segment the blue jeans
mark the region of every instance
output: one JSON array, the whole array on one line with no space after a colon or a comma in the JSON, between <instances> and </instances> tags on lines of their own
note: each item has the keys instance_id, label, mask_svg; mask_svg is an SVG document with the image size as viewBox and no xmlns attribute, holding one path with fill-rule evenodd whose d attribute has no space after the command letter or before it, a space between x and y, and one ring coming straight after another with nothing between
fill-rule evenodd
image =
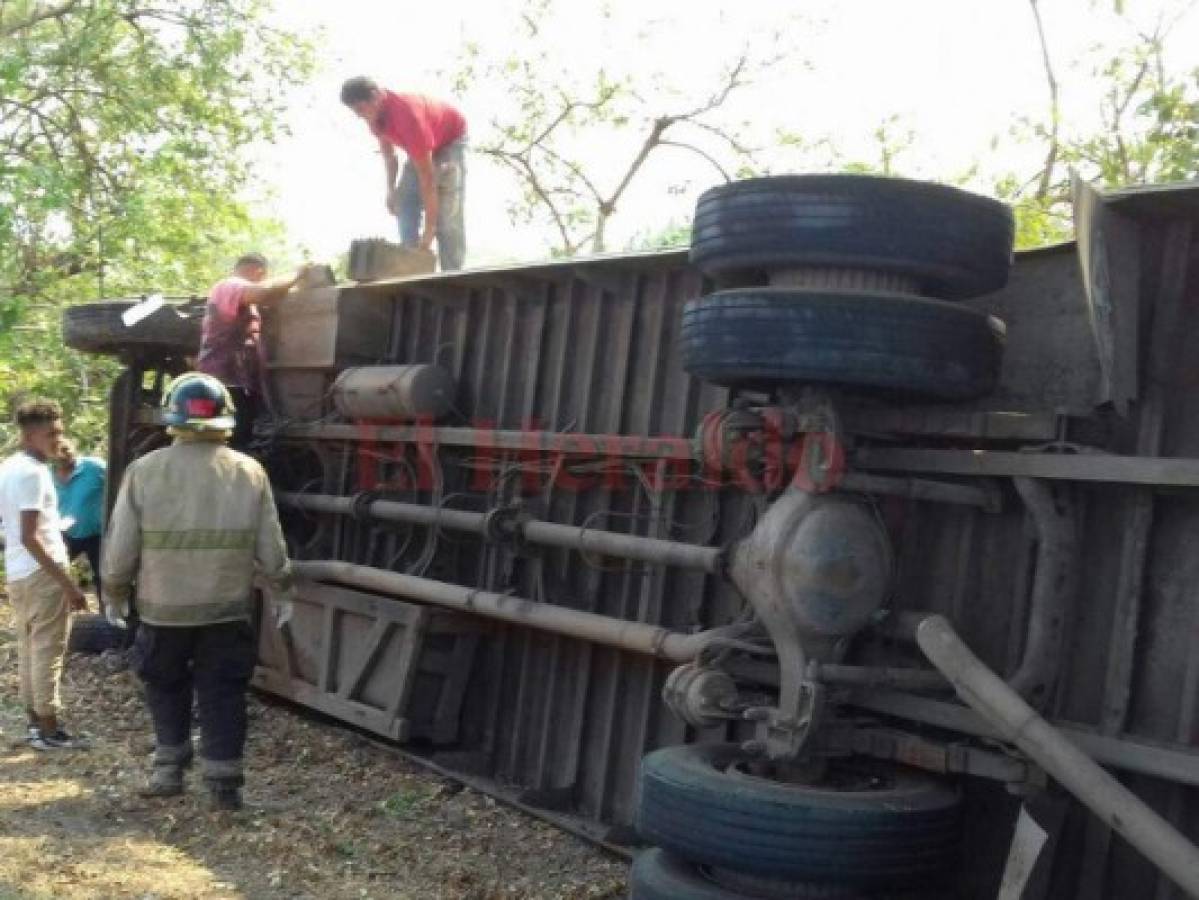
<instances>
[{"instance_id":1,"label":"blue jeans","mask_svg":"<svg viewBox=\"0 0 1199 900\"><path fill-rule=\"evenodd\" d=\"M464 221L465 163L466 138L462 138L433 152L439 208L436 236L441 271L460 270L464 263L466 246ZM398 185L398 221L401 243L405 246L414 247L419 244L423 211L423 202L415 169L410 161L405 161Z\"/></svg>"}]
</instances>

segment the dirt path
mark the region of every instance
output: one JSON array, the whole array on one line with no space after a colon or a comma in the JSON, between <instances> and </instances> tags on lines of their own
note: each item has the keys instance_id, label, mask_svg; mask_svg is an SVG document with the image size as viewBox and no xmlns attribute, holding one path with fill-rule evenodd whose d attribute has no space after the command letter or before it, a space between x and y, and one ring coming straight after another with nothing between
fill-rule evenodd
<instances>
[{"instance_id":1,"label":"dirt path","mask_svg":"<svg viewBox=\"0 0 1199 900\"><path fill-rule=\"evenodd\" d=\"M24 716L16 698L16 651L7 603L0 599L0 900L43 898L298 898L473 898L610 898L624 896L625 866L571 836L405 763L352 734L300 718L283 709L252 701L246 810L231 816L207 813L195 778L186 797L148 802L135 796L153 744L136 680L95 657L70 657L63 686L69 727L87 733L95 745L86 753L38 754L24 745Z\"/></svg>"}]
</instances>

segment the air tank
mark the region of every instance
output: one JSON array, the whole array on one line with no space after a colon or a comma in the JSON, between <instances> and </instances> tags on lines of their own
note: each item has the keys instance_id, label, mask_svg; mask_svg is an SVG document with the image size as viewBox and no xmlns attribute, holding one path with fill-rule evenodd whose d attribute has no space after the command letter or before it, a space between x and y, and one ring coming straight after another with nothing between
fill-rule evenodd
<instances>
[{"instance_id":1,"label":"air tank","mask_svg":"<svg viewBox=\"0 0 1199 900\"><path fill-rule=\"evenodd\" d=\"M394 420L437 419L450 410L456 389L452 377L443 367L427 364L355 367L343 370L332 386L332 397L335 409L343 416L350 419L377 419Z\"/></svg>"}]
</instances>

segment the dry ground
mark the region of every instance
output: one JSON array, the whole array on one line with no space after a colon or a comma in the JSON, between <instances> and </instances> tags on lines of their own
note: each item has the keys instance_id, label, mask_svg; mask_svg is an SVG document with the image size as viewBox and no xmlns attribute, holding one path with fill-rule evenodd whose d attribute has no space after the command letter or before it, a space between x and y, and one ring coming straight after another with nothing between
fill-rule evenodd
<instances>
[{"instance_id":1,"label":"dry ground","mask_svg":"<svg viewBox=\"0 0 1199 900\"><path fill-rule=\"evenodd\" d=\"M93 739L88 752L39 754L24 746L24 716L16 698L16 654L8 604L0 599L0 900L44 898L223 898L422 898L607 898L624 896L625 866L571 836L401 761L355 735L252 699L246 811L231 815L207 813L195 779L187 797L149 802L135 796L153 743L136 679L94 657L70 656L63 684L68 725Z\"/></svg>"}]
</instances>

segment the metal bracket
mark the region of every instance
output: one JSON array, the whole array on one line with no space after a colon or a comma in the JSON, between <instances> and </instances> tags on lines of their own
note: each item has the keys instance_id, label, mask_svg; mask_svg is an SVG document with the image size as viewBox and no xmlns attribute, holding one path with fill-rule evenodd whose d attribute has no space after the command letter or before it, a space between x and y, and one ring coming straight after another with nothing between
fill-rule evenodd
<instances>
[{"instance_id":1,"label":"metal bracket","mask_svg":"<svg viewBox=\"0 0 1199 900\"><path fill-rule=\"evenodd\" d=\"M484 514L482 536L488 543L509 545L518 555L527 555L529 546L524 536L524 525L533 519L531 512L522 504L518 503L497 507Z\"/></svg>"},{"instance_id":2,"label":"metal bracket","mask_svg":"<svg viewBox=\"0 0 1199 900\"><path fill-rule=\"evenodd\" d=\"M1045 787L1047 783L1044 771L1022 757L999 750L986 750L961 741L949 743L931 740L897 729L874 724L855 727L852 736L852 749L855 753L899 762L928 771L946 774L964 774L1004 782L1015 793L1028 793Z\"/></svg>"},{"instance_id":3,"label":"metal bracket","mask_svg":"<svg viewBox=\"0 0 1199 900\"><path fill-rule=\"evenodd\" d=\"M806 680L800 683L795 708L790 710L762 706L745 709L743 718L757 723L754 739L743 744L743 748L747 753L760 754L774 760L797 759L819 729L825 714L827 695L826 689L818 683Z\"/></svg>"}]
</instances>

